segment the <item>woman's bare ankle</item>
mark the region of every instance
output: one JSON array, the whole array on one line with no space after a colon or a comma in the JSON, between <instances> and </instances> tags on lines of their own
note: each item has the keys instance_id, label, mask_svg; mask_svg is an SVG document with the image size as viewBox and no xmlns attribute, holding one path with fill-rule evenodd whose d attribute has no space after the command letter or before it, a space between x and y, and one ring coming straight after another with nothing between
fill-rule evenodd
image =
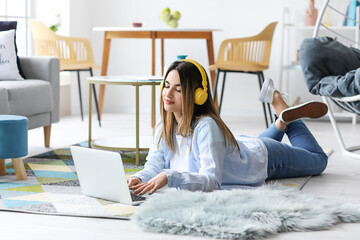
<instances>
[{"instance_id":1,"label":"woman's bare ankle","mask_svg":"<svg viewBox=\"0 0 360 240\"><path fill-rule=\"evenodd\" d=\"M283 131L286 130L288 123L285 123L283 122L279 119L278 118L275 122L275 125L276 129L281 130L279 131Z\"/></svg>"},{"instance_id":2,"label":"woman's bare ankle","mask_svg":"<svg viewBox=\"0 0 360 240\"><path fill-rule=\"evenodd\" d=\"M282 111L288 108L288 106L286 102L284 100L281 94L277 91L275 91L273 96L273 100L272 105L278 117Z\"/></svg>"}]
</instances>

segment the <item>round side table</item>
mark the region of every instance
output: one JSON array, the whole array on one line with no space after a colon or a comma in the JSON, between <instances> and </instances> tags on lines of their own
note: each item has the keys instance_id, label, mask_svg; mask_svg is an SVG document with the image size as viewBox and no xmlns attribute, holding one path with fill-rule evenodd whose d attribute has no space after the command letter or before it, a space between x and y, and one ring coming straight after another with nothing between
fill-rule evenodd
<instances>
[{"instance_id":1,"label":"round side table","mask_svg":"<svg viewBox=\"0 0 360 240\"><path fill-rule=\"evenodd\" d=\"M160 84L164 77L158 76L96 76L88 78L89 86L89 136L88 141L89 147L95 147L114 150L135 151L136 159L136 165L140 165L140 151L148 151L150 146L152 142L152 138L148 138L140 144L139 117L139 86L152 86L152 97L151 101L152 105L152 129L155 125L155 86ZM92 107L91 103L92 95L91 89L94 84L107 85L126 85L135 87L135 100L136 98L135 109L136 123L135 136L131 138L121 139L117 138L96 140L92 141L92 128L91 130L92 120L91 115L92 111Z\"/></svg>"}]
</instances>

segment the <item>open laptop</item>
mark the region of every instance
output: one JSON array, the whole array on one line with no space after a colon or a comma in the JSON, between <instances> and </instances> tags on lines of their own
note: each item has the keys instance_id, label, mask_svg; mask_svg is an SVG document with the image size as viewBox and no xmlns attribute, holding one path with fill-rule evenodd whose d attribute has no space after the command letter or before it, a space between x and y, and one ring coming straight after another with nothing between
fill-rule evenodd
<instances>
[{"instance_id":1,"label":"open laptop","mask_svg":"<svg viewBox=\"0 0 360 240\"><path fill-rule=\"evenodd\" d=\"M145 197L133 194L128 187L127 181L120 153L88 148L72 146L70 148L83 194L89 196L103 199L117 202L129 205L138 205L144 201Z\"/></svg>"}]
</instances>

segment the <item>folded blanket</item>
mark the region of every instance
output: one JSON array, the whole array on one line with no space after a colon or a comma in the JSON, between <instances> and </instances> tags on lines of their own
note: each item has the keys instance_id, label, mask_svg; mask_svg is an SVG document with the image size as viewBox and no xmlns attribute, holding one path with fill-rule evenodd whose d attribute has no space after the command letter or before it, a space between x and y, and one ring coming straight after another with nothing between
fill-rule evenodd
<instances>
[{"instance_id":1,"label":"folded blanket","mask_svg":"<svg viewBox=\"0 0 360 240\"><path fill-rule=\"evenodd\" d=\"M360 94L360 50L347 47L335 40L329 37L320 37L318 38L311 38L303 40L300 49L300 61L306 83L310 93L323 96L340 97L354 96ZM355 108L360 110L360 102L351 103Z\"/></svg>"}]
</instances>

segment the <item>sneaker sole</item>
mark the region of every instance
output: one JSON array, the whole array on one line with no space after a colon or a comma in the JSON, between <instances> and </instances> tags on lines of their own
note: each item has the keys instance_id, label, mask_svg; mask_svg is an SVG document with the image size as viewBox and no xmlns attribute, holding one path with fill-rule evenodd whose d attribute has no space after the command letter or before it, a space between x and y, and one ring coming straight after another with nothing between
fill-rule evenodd
<instances>
[{"instance_id":1,"label":"sneaker sole","mask_svg":"<svg viewBox=\"0 0 360 240\"><path fill-rule=\"evenodd\" d=\"M319 118L327 114L328 108L326 104L321 102L307 102L309 103L304 103L304 104L289 108L283 111L281 115L281 120L286 123L302 118L310 118L314 119Z\"/></svg>"}]
</instances>

